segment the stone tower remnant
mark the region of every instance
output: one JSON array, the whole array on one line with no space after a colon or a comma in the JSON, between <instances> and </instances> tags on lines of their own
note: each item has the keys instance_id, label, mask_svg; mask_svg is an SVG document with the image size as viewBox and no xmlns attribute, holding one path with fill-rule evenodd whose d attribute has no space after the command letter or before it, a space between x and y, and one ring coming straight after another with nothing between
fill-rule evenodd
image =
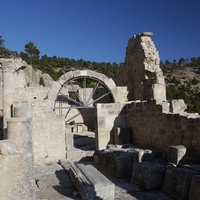
<instances>
[{"instance_id":1,"label":"stone tower remnant","mask_svg":"<svg viewBox=\"0 0 200 200\"><path fill-rule=\"evenodd\" d=\"M126 54L124 66L120 74L117 78L116 84L122 86L127 86L129 92L128 96L128 100L147 100L154 99L161 102L166 100L166 91L164 77L162 71L160 67L160 59L158 53L154 44L151 39L152 33L150 32L145 32L135 35L129 39L128 44L126 50Z\"/></svg>"}]
</instances>

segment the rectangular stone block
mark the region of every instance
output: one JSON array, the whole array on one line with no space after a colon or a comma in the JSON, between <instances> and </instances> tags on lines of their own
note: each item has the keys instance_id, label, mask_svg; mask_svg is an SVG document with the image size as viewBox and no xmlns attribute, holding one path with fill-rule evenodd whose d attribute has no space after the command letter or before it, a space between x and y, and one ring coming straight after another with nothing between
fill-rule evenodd
<instances>
[{"instance_id":1,"label":"rectangular stone block","mask_svg":"<svg viewBox=\"0 0 200 200\"><path fill-rule=\"evenodd\" d=\"M185 164L185 159L186 149L185 147L181 145L176 145L178 146L170 146L168 150L168 160L167 158L168 162L170 162L176 164L176 165L181 164Z\"/></svg>"},{"instance_id":2,"label":"rectangular stone block","mask_svg":"<svg viewBox=\"0 0 200 200\"><path fill-rule=\"evenodd\" d=\"M79 193L83 200L99 199L106 200L114 200L115 192L115 187L113 183L109 180L95 168L91 165L78 164L76 165L72 164L72 165L69 171L69 174L72 181L76 187Z\"/></svg>"},{"instance_id":3,"label":"rectangular stone block","mask_svg":"<svg viewBox=\"0 0 200 200\"><path fill-rule=\"evenodd\" d=\"M192 178L191 186L190 187L189 200L200 200L200 174L198 175L194 175Z\"/></svg>"},{"instance_id":4,"label":"rectangular stone block","mask_svg":"<svg viewBox=\"0 0 200 200\"><path fill-rule=\"evenodd\" d=\"M131 177L133 164L139 161L139 154L137 151L133 151L135 150L129 152L120 150L115 150L115 151L107 149L100 152L98 156L99 164L102 170L109 172L112 176L119 178L124 178Z\"/></svg>"},{"instance_id":5,"label":"rectangular stone block","mask_svg":"<svg viewBox=\"0 0 200 200\"><path fill-rule=\"evenodd\" d=\"M133 166L133 170L132 175L131 182L135 183L147 189L152 189L161 188L163 185L165 173L165 166L160 164L148 162L142 162L140 163L135 163Z\"/></svg>"},{"instance_id":6,"label":"rectangular stone block","mask_svg":"<svg viewBox=\"0 0 200 200\"><path fill-rule=\"evenodd\" d=\"M170 195L172 197L178 200L187 200L189 195L191 182L192 180L193 175L195 175L199 172L187 168L171 167L166 170L166 171L164 183L162 190L166 193Z\"/></svg>"},{"instance_id":7,"label":"rectangular stone block","mask_svg":"<svg viewBox=\"0 0 200 200\"><path fill-rule=\"evenodd\" d=\"M75 148L74 147L74 134L70 132L66 132L65 134L65 138L66 148L67 150Z\"/></svg>"}]
</instances>

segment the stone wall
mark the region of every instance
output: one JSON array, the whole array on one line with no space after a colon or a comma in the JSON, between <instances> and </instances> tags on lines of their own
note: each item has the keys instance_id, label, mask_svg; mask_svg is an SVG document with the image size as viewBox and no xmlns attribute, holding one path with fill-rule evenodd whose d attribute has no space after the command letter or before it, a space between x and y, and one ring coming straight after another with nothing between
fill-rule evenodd
<instances>
[{"instance_id":1,"label":"stone wall","mask_svg":"<svg viewBox=\"0 0 200 200\"><path fill-rule=\"evenodd\" d=\"M163 104L156 104L156 100L149 100L151 101L139 102L134 102L126 106L127 114L126 113L127 126L131 128L132 132L132 143L137 144L143 145L148 147L159 148L167 150L169 146L174 145L184 145L187 149L187 162L193 163L196 162L200 163L200 128L200 116L196 114L190 114L182 111L181 107L184 107L181 103L179 107L174 101L170 102L163 102Z\"/></svg>"},{"instance_id":2,"label":"stone wall","mask_svg":"<svg viewBox=\"0 0 200 200\"><path fill-rule=\"evenodd\" d=\"M129 39L128 44L126 50L126 56L124 66L121 71L116 80L116 86L127 86L129 92L128 95L128 100L141 100L156 99L160 101L166 100L166 93L164 77L159 65L160 65L160 61L158 53L154 44L150 37L153 35L149 32L144 32L144 33L136 35Z\"/></svg>"},{"instance_id":3,"label":"stone wall","mask_svg":"<svg viewBox=\"0 0 200 200\"><path fill-rule=\"evenodd\" d=\"M52 84L53 80L50 76L49 74L43 73L41 73L43 72L37 69L32 69L34 68L30 65L26 65L28 66L24 69L23 70L26 75L26 79L28 84L31 85L38 85L40 84L40 80L42 77L45 88L46 87L50 87Z\"/></svg>"},{"instance_id":4,"label":"stone wall","mask_svg":"<svg viewBox=\"0 0 200 200\"><path fill-rule=\"evenodd\" d=\"M62 116L56 115L53 111L53 102L48 100L42 100L44 101L36 100L33 103L33 147L35 158L34 156L35 164L38 165L43 165L49 162L56 161L57 161L62 158L65 158L66 153L65 144L65 124L64 117Z\"/></svg>"},{"instance_id":5,"label":"stone wall","mask_svg":"<svg viewBox=\"0 0 200 200\"><path fill-rule=\"evenodd\" d=\"M56 161L62 158L65 158L66 151L65 150L65 124L63 116L56 115L53 111L53 102L48 100L39 100L35 99L37 100L32 100L32 102L28 101L17 102L13 102L12 111L14 117L22 117L26 116L32 119L32 133L33 143L34 161L35 165L43 165L49 162Z\"/></svg>"},{"instance_id":6,"label":"stone wall","mask_svg":"<svg viewBox=\"0 0 200 200\"><path fill-rule=\"evenodd\" d=\"M95 133L96 145L96 149L101 150L106 148L108 144L113 144L114 142L114 133L115 127L125 128L126 126L126 120L125 107L126 103L112 103L110 104L97 104L95 107L95 123L96 121L95 128Z\"/></svg>"}]
</instances>

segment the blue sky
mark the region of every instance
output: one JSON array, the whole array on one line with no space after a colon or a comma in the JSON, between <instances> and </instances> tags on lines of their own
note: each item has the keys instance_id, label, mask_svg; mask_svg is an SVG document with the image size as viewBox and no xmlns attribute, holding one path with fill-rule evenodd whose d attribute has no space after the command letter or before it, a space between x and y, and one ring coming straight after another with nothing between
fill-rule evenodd
<instances>
[{"instance_id":1,"label":"blue sky","mask_svg":"<svg viewBox=\"0 0 200 200\"><path fill-rule=\"evenodd\" d=\"M30 1L26 0L1 0L0 8L0 34L5 41L4 46L15 51L24 51L24 45L30 41L34 43L40 51L41 56L45 54L49 56L67 57L75 60L80 59L99 62L124 62L127 42L133 35L144 32L154 32L152 37L160 56L161 61L176 59L178 61L181 57L185 58L200 57L200 0L116 0L34 0Z\"/></svg>"}]
</instances>

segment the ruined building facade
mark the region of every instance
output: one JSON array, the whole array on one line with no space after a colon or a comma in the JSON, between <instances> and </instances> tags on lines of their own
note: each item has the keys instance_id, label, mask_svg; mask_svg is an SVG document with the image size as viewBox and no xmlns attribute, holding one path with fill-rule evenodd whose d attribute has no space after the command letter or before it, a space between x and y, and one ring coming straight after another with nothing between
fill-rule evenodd
<instances>
[{"instance_id":1,"label":"ruined building facade","mask_svg":"<svg viewBox=\"0 0 200 200\"><path fill-rule=\"evenodd\" d=\"M0 175L4 177L7 181L0 180L0 198L3 199L9 195L12 200L13 190L18 199L34 199L34 175L33 171L34 165L43 165L49 162L57 161L64 158L73 158L78 152L74 151L73 140L71 132L77 131L77 132L93 130L95 133L95 138L96 150L106 149L108 144L134 144L157 148L165 150L171 145L184 145L187 149L187 159L188 163L200 163L199 155L200 151L200 115L185 112L186 106L183 100L166 100L166 91L164 77L159 64L160 62L159 56L151 37L152 33L146 32L132 37L128 42L124 67L117 78L116 82L102 74L88 70L82 70L72 71L62 75L58 81L45 81L47 87L43 87L36 84L29 84L34 80L32 70L25 62L20 59L0 59L0 134L1 138L0 143ZM87 88L86 79L91 79L95 83L93 88ZM78 78L83 79L83 88L74 84ZM15 172L11 167L15 162ZM74 94L77 98L72 98ZM78 103L78 107L73 105Z\"/></svg>"}]
</instances>

